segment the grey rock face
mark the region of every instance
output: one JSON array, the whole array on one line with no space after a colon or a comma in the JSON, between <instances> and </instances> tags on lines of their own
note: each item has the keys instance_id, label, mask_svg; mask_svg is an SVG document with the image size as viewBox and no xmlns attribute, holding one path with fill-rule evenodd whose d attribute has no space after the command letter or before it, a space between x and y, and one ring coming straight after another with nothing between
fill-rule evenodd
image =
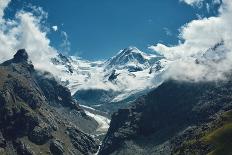
<instances>
[{"instance_id":1,"label":"grey rock face","mask_svg":"<svg viewBox=\"0 0 232 155\"><path fill-rule=\"evenodd\" d=\"M79 150L79 151L85 155L89 155L92 154L98 150L98 145L96 145L93 138L85 134L74 127L68 127L67 130L69 135L71 139L71 141L75 148Z\"/></svg>"},{"instance_id":2,"label":"grey rock face","mask_svg":"<svg viewBox=\"0 0 232 155\"><path fill-rule=\"evenodd\" d=\"M62 142L59 140L52 140L50 144L50 149L53 155L63 155L64 154L64 150Z\"/></svg>"},{"instance_id":3,"label":"grey rock face","mask_svg":"<svg viewBox=\"0 0 232 155\"><path fill-rule=\"evenodd\" d=\"M39 145L41 145L45 143L51 138L52 138L51 131L52 133L52 131L51 127L47 126L36 126L33 130L29 135L29 139L33 142Z\"/></svg>"},{"instance_id":4,"label":"grey rock face","mask_svg":"<svg viewBox=\"0 0 232 155\"><path fill-rule=\"evenodd\" d=\"M120 75L116 73L116 70L113 70L111 74L108 79L108 80L112 82L113 81L117 79L117 76Z\"/></svg>"},{"instance_id":5,"label":"grey rock face","mask_svg":"<svg viewBox=\"0 0 232 155\"><path fill-rule=\"evenodd\" d=\"M14 143L15 146L17 150L17 153L21 155L35 155L35 154L31 148L28 144L26 144L20 140L16 140Z\"/></svg>"},{"instance_id":6,"label":"grey rock face","mask_svg":"<svg viewBox=\"0 0 232 155\"><path fill-rule=\"evenodd\" d=\"M6 147L6 142L1 132L0 133L0 148L2 148Z\"/></svg>"},{"instance_id":7,"label":"grey rock face","mask_svg":"<svg viewBox=\"0 0 232 155\"><path fill-rule=\"evenodd\" d=\"M16 54L15 54L13 59L15 63L16 62L27 62L29 57L25 49L22 49L18 50Z\"/></svg>"}]
</instances>

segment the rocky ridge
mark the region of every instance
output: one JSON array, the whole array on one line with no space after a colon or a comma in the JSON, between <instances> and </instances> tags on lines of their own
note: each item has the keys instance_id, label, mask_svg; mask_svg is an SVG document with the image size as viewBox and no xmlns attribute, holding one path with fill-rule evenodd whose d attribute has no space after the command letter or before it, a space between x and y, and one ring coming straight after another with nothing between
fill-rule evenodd
<instances>
[{"instance_id":1,"label":"rocky ridge","mask_svg":"<svg viewBox=\"0 0 232 155\"><path fill-rule=\"evenodd\" d=\"M98 144L90 134L92 131L88 128L96 129L97 123L85 114L85 112L79 106L76 101L72 98L69 90L61 85L53 78L51 74L35 70L33 64L29 61L28 56L26 51L22 49L15 54L13 59L7 61L0 65L0 134L0 154L9 154L14 155L18 154L23 155L46 154L83 154L87 155L96 153L98 149Z\"/></svg>"},{"instance_id":2,"label":"rocky ridge","mask_svg":"<svg viewBox=\"0 0 232 155\"><path fill-rule=\"evenodd\" d=\"M156 155L163 154L206 154L218 149L218 145L214 145L214 143L208 143L201 139L206 135L211 133L221 127L223 123L222 119L225 114L232 109L232 100L231 96L232 92L232 82L230 76L228 76L228 81L210 82L201 82L197 83L168 80L156 89L155 89L146 95L138 99L133 105L128 108L117 110L119 111L113 114L109 130L102 144L99 155L120 154L152 154Z\"/></svg>"}]
</instances>

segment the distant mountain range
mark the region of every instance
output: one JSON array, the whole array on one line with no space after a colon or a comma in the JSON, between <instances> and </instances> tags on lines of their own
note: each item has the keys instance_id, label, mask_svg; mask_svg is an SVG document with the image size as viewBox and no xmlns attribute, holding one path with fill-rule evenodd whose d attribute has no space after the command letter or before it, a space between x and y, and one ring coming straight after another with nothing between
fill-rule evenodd
<instances>
[{"instance_id":1,"label":"distant mountain range","mask_svg":"<svg viewBox=\"0 0 232 155\"><path fill-rule=\"evenodd\" d=\"M111 103L121 103L131 101L135 99L133 96L141 95L153 88L158 86L163 80L158 78L161 73L167 68L168 61L162 56L154 54L147 54L141 51L135 47L130 47L120 51L117 55L105 61L100 61L92 62L76 57L67 57L61 54L51 60L59 71L57 76L65 83L75 97L77 99L83 104L105 111L111 111L108 105ZM118 109L120 106L114 108Z\"/></svg>"}]
</instances>

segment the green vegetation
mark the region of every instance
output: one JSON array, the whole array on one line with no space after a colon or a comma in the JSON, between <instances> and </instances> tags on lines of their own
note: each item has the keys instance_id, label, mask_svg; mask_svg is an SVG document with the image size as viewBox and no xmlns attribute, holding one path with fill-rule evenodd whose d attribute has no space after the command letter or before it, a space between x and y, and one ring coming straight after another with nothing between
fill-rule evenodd
<instances>
[{"instance_id":1,"label":"green vegetation","mask_svg":"<svg viewBox=\"0 0 232 155\"><path fill-rule=\"evenodd\" d=\"M212 144L214 148L209 154L210 155L231 155L232 153L232 111L228 111L230 112L225 113L222 118L223 122L222 121L223 125L221 127L214 130L208 133L203 137L203 141L207 143L208 144Z\"/></svg>"}]
</instances>

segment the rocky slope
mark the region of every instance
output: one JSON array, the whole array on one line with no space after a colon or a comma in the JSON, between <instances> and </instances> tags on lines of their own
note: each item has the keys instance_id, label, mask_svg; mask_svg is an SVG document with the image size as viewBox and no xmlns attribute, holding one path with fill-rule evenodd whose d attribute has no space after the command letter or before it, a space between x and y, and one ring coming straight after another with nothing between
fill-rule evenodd
<instances>
[{"instance_id":1,"label":"rocky slope","mask_svg":"<svg viewBox=\"0 0 232 155\"><path fill-rule=\"evenodd\" d=\"M187 82L181 82L170 80L164 83L156 89L152 91L147 95L140 98L130 107L125 109L121 109L116 113L113 114L110 127L101 147L99 155L118 154L139 154L137 155L146 154L165 154L163 155L172 154L204 154L211 153L222 154L222 150L226 150L226 154L231 153L230 144L225 141L226 136L232 136L231 123L231 116L229 111L232 109L232 81L204 82L195 83Z\"/></svg>"},{"instance_id":2,"label":"rocky slope","mask_svg":"<svg viewBox=\"0 0 232 155\"><path fill-rule=\"evenodd\" d=\"M25 50L19 50L14 56L14 58L0 65L0 147L0 154L14 155L18 154L22 155L45 154L52 154L56 155L63 154L83 154L87 155L96 153L98 149L98 144L90 135L97 127L97 122L87 116L72 97L69 90L58 83L49 73L45 73L35 70L33 66L28 59L28 56Z\"/></svg>"}]
</instances>

